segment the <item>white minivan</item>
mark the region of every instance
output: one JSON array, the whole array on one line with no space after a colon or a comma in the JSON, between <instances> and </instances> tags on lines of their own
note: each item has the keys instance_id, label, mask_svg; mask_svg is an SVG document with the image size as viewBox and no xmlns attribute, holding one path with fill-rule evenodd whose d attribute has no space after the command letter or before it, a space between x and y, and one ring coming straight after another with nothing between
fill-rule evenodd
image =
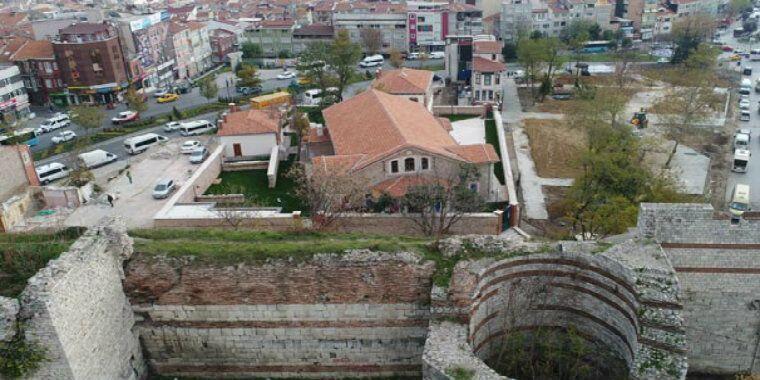
<instances>
[{"instance_id":1,"label":"white minivan","mask_svg":"<svg viewBox=\"0 0 760 380\"><path fill-rule=\"evenodd\" d=\"M375 54L375 55L368 56L363 59L359 64L360 67L365 68L371 67L382 66L384 62L384 60L383 56L379 54Z\"/></svg>"},{"instance_id":2,"label":"white minivan","mask_svg":"<svg viewBox=\"0 0 760 380\"><path fill-rule=\"evenodd\" d=\"M66 127L70 125L70 119L68 115L64 113L56 113L55 115L41 123L37 131L39 135L39 133L47 133L52 131L58 129Z\"/></svg>"},{"instance_id":3,"label":"white minivan","mask_svg":"<svg viewBox=\"0 0 760 380\"><path fill-rule=\"evenodd\" d=\"M152 133L148 133L146 134L137 136L124 140L124 144L126 151L130 154L137 154L142 152L148 149L152 145L167 141L169 138Z\"/></svg>"},{"instance_id":4,"label":"white minivan","mask_svg":"<svg viewBox=\"0 0 760 380\"><path fill-rule=\"evenodd\" d=\"M41 184L45 185L55 180L67 177L70 173L70 169L66 166L58 162L54 162L49 164L43 165L35 168L36 172Z\"/></svg>"},{"instance_id":5,"label":"white minivan","mask_svg":"<svg viewBox=\"0 0 760 380\"><path fill-rule=\"evenodd\" d=\"M729 205L729 210L732 216L737 217L741 217L746 211L750 211L750 189L749 185L743 184L736 184L732 193L731 201Z\"/></svg>"},{"instance_id":6,"label":"white minivan","mask_svg":"<svg viewBox=\"0 0 760 380\"><path fill-rule=\"evenodd\" d=\"M98 149L93 151L83 153L78 155L79 160L81 165L88 169L96 168L113 162L117 160L118 156L112 153L102 150Z\"/></svg>"},{"instance_id":7,"label":"white minivan","mask_svg":"<svg viewBox=\"0 0 760 380\"><path fill-rule=\"evenodd\" d=\"M182 123L179 129L182 136L191 136L203 134L209 132L216 130L216 125L206 120L196 120Z\"/></svg>"}]
</instances>

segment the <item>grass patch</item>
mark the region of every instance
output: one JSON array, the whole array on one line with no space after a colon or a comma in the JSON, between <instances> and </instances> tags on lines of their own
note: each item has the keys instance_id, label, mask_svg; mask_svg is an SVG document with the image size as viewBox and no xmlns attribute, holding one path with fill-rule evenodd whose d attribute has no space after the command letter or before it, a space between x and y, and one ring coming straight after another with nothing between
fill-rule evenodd
<instances>
[{"instance_id":1,"label":"grass patch","mask_svg":"<svg viewBox=\"0 0 760 380\"><path fill-rule=\"evenodd\" d=\"M494 165L494 173L497 178L502 185L505 183L503 167L501 160L503 160L502 155L500 151L500 145L498 139L498 134L496 125L494 119L486 119L485 122L485 135L486 143L492 144L496 152L500 159L500 161ZM505 158L509 160L509 157Z\"/></svg>"},{"instance_id":2,"label":"grass patch","mask_svg":"<svg viewBox=\"0 0 760 380\"><path fill-rule=\"evenodd\" d=\"M0 250L2 250L2 257L0 257L0 296L16 298L26 286L26 281L35 274L51 260L56 258L62 253L84 232L84 228L76 228L72 227L53 233L9 234L0 234Z\"/></svg>"},{"instance_id":3,"label":"grass patch","mask_svg":"<svg viewBox=\"0 0 760 380\"><path fill-rule=\"evenodd\" d=\"M567 124L560 120L549 120L528 119L524 121L524 130L528 136L532 157L539 176L545 178L575 178L581 173L580 161L583 151L587 145L585 134L582 130L570 128Z\"/></svg>"},{"instance_id":4,"label":"grass patch","mask_svg":"<svg viewBox=\"0 0 760 380\"><path fill-rule=\"evenodd\" d=\"M256 202L259 206L265 206L282 207L282 212L302 211L306 211L307 208L300 199L296 197L293 190L295 185L294 181L286 175L293 163L292 159L281 163L278 172L276 187L271 189L268 186L267 169L230 172L222 172L220 176L221 183L212 185L206 192L206 194L221 194L238 193L242 188L243 194Z\"/></svg>"},{"instance_id":5,"label":"grass patch","mask_svg":"<svg viewBox=\"0 0 760 380\"><path fill-rule=\"evenodd\" d=\"M445 117L448 119L452 122L471 119L480 117L476 115L446 115Z\"/></svg>"},{"instance_id":6,"label":"grass patch","mask_svg":"<svg viewBox=\"0 0 760 380\"><path fill-rule=\"evenodd\" d=\"M354 249L368 249L386 252L396 252L407 251L425 254L430 239L399 236L394 237L353 234L345 234L310 232L277 232L242 230L236 231L211 228L202 229L144 229L130 231L130 235L136 238L135 251L147 254L164 254L168 256L192 256L201 261L220 263L262 262L268 259L285 259L289 258L305 260L319 253L338 253Z\"/></svg>"},{"instance_id":7,"label":"grass patch","mask_svg":"<svg viewBox=\"0 0 760 380\"><path fill-rule=\"evenodd\" d=\"M461 367L454 367L446 369L445 373L449 376L455 380L469 380L473 378L475 371L473 370Z\"/></svg>"}]
</instances>

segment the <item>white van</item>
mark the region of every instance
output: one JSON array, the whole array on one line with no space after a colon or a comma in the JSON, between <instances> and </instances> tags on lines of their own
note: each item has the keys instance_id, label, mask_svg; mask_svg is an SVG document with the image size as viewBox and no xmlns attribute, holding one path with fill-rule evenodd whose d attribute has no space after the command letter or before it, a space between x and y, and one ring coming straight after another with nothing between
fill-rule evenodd
<instances>
[{"instance_id":1,"label":"white van","mask_svg":"<svg viewBox=\"0 0 760 380\"><path fill-rule=\"evenodd\" d=\"M750 189L749 185L743 184L736 184L732 193L731 201L729 205L729 210L732 216L739 217L743 215L743 213L750 210Z\"/></svg>"},{"instance_id":2,"label":"white van","mask_svg":"<svg viewBox=\"0 0 760 380\"><path fill-rule=\"evenodd\" d=\"M734 156L731 171L739 173L746 173L751 154L749 150L745 149L738 149L734 152Z\"/></svg>"},{"instance_id":3,"label":"white van","mask_svg":"<svg viewBox=\"0 0 760 380\"><path fill-rule=\"evenodd\" d=\"M373 55L365 57L359 64L360 67L366 68L371 67L382 66L384 62L384 59L382 55L378 54L374 55Z\"/></svg>"},{"instance_id":4,"label":"white van","mask_svg":"<svg viewBox=\"0 0 760 380\"><path fill-rule=\"evenodd\" d=\"M216 125L206 120L196 120L182 123L179 130L182 136L189 136L198 135L216 130Z\"/></svg>"},{"instance_id":5,"label":"white van","mask_svg":"<svg viewBox=\"0 0 760 380\"><path fill-rule=\"evenodd\" d=\"M36 172L41 184L45 185L55 180L63 178L69 176L71 170L66 166L58 162L54 162L49 164L43 165L35 168Z\"/></svg>"},{"instance_id":6,"label":"white van","mask_svg":"<svg viewBox=\"0 0 760 380\"><path fill-rule=\"evenodd\" d=\"M740 113L740 121L750 121L751 117L751 114L749 110L741 110Z\"/></svg>"},{"instance_id":7,"label":"white van","mask_svg":"<svg viewBox=\"0 0 760 380\"><path fill-rule=\"evenodd\" d=\"M309 89L304 92L303 99L303 105L308 106L315 106L320 105L323 96L322 89ZM334 87L330 87L326 89L327 96L334 96L338 93L338 88ZM334 102L335 100L336 102L337 98L331 101ZM330 99L327 100L330 101Z\"/></svg>"},{"instance_id":8,"label":"white van","mask_svg":"<svg viewBox=\"0 0 760 380\"><path fill-rule=\"evenodd\" d=\"M741 149L747 150L749 149L750 139L751 141L750 135L743 133L740 132L735 134L733 145L733 150L735 151Z\"/></svg>"},{"instance_id":9,"label":"white van","mask_svg":"<svg viewBox=\"0 0 760 380\"><path fill-rule=\"evenodd\" d=\"M80 154L78 156L81 165L88 169L90 169L102 166L108 164L117 160L118 156L112 153L101 150L96 150Z\"/></svg>"},{"instance_id":10,"label":"white van","mask_svg":"<svg viewBox=\"0 0 760 380\"><path fill-rule=\"evenodd\" d=\"M169 138L152 133L148 133L146 134L137 136L124 140L124 144L126 151L130 154L137 154L142 152L146 150L151 146L155 144L167 141Z\"/></svg>"},{"instance_id":11,"label":"white van","mask_svg":"<svg viewBox=\"0 0 760 380\"><path fill-rule=\"evenodd\" d=\"M751 93L752 89L752 83L751 79L747 78L742 78L741 83L739 91L740 94L747 95Z\"/></svg>"},{"instance_id":12,"label":"white van","mask_svg":"<svg viewBox=\"0 0 760 380\"><path fill-rule=\"evenodd\" d=\"M47 133L52 131L58 129L66 127L70 125L70 120L68 115L63 113L56 113L54 116L42 122L39 127L38 133Z\"/></svg>"}]
</instances>

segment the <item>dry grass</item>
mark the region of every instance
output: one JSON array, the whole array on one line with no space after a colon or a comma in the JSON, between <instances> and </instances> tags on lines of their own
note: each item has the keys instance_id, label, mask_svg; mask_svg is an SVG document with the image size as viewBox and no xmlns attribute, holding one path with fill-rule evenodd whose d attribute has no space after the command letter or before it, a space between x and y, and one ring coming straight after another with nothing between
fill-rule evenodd
<instances>
[{"instance_id":1,"label":"dry grass","mask_svg":"<svg viewBox=\"0 0 760 380\"><path fill-rule=\"evenodd\" d=\"M656 102L651 105L647 110L649 113L656 114L662 114L666 113L669 107L665 104L669 101L669 97L667 94L663 94L662 96L658 98ZM715 94L715 99L711 102L710 107L713 112L722 113L725 109L725 104L727 100L728 94L726 93L724 94Z\"/></svg>"},{"instance_id":2,"label":"dry grass","mask_svg":"<svg viewBox=\"0 0 760 380\"><path fill-rule=\"evenodd\" d=\"M524 119L525 130L530 142L531 155L535 163L538 175L545 178L573 178L579 175L581 170L580 159L583 151L587 145L586 136L582 130L568 127L564 122L557 120L548 120Z\"/></svg>"}]
</instances>

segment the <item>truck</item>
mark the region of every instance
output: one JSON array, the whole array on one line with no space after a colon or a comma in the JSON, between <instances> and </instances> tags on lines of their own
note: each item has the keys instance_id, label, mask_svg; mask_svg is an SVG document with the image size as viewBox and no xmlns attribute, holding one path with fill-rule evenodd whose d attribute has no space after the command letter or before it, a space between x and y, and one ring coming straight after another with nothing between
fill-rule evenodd
<instances>
[{"instance_id":1,"label":"truck","mask_svg":"<svg viewBox=\"0 0 760 380\"><path fill-rule=\"evenodd\" d=\"M290 93L283 91L270 94L258 96L251 99L251 109L262 109L267 108L273 106L278 106L284 104L289 104L291 98Z\"/></svg>"},{"instance_id":2,"label":"truck","mask_svg":"<svg viewBox=\"0 0 760 380\"><path fill-rule=\"evenodd\" d=\"M78 155L79 163L88 169L92 169L108 164L117 160L118 156L109 152L99 149L88 152L83 153Z\"/></svg>"},{"instance_id":3,"label":"truck","mask_svg":"<svg viewBox=\"0 0 760 380\"><path fill-rule=\"evenodd\" d=\"M749 95L752 91L752 82L750 78L742 78L740 86L739 93L743 95Z\"/></svg>"},{"instance_id":4,"label":"truck","mask_svg":"<svg viewBox=\"0 0 760 380\"><path fill-rule=\"evenodd\" d=\"M743 149L738 149L734 152L734 156L731 171L739 173L747 173L747 168L751 154L749 150Z\"/></svg>"},{"instance_id":5,"label":"truck","mask_svg":"<svg viewBox=\"0 0 760 380\"><path fill-rule=\"evenodd\" d=\"M750 137L751 136L745 133L739 132L735 134L734 138L733 147L733 151L735 152L738 150L745 150L749 149Z\"/></svg>"}]
</instances>

